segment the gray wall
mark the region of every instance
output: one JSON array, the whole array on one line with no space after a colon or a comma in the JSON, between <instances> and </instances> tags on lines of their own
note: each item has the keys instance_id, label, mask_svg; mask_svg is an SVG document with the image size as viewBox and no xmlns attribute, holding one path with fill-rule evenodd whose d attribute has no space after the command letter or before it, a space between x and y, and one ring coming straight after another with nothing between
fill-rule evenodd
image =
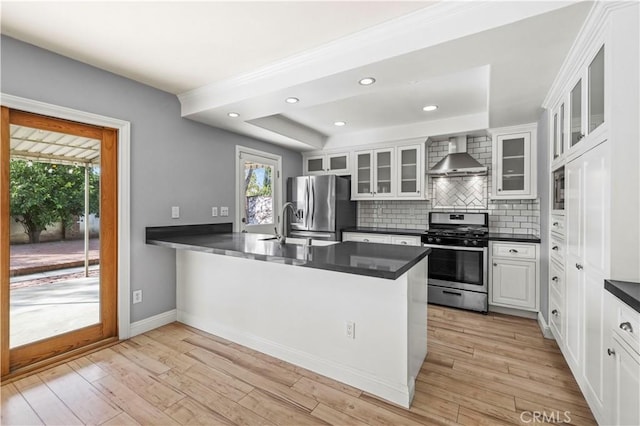
<instances>
[{"instance_id":1,"label":"gray wall","mask_svg":"<svg viewBox=\"0 0 640 426\"><path fill-rule=\"evenodd\" d=\"M541 240L540 249L540 310L544 318L548 323L548 307L549 291L548 280L549 258L549 245L548 241L549 231L550 200L549 197L549 181L550 177L549 162L549 125L547 112L545 109L542 113L538 121L537 136L537 181L538 195L540 202L540 236Z\"/></svg>"},{"instance_id":2,"label":"gray wall","mask_svg":"<svg viewBox=\"0 0 640 426\"><path fill-rule=\"evenodd\" d=\"M175 254L173 250L145 245L143 228L151 226L222 222L234 220L235 214L235 145L243 145L283 156L283 177L300 175L302 167L301 154L181 118L179 101L176 96L2 35L1 42L1 89L4 93L124 120L131 122L131 289L143 289L143 302L131 306L131 321L138 321L175 308ZM211 217L211 206L229 206L231 215L227 219ZM180 219L170 219L170 212L173 205L181 206Z\"/></svg>"}]
</instances>

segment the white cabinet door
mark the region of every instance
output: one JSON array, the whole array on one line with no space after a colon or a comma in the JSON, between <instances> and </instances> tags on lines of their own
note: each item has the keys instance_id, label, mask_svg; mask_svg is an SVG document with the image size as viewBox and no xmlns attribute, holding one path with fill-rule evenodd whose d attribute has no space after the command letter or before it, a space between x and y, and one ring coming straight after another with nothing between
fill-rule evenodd
<instances>
[{"instance_id":1,"label":"white cabinet door","mask_svg":"<svg viewBox=\"0 0 640 426\"><path fill-rule=\"evenodd\" d=\"M349 153L336 153L332 154L327 154L325 159L326 165L326 169L327 173L339 175L345 175L351 173L350 166L350 158Z\"/></svg>"},{"instance_id":2,"label":"white cabinet door","mask_svg":"<svg viewBox=\"0 0 640 426\"><path fill-rule=\"evenodd\" d=\"M343 241L354 241L358 242L379 243L390 243L391 241L390 236L385 234L375 234L361 233L343 232Z\"/></svg>"},{"instance_id":3,"label":"white cabinet door","mask_svg":"<svg viewBox=\"0 0 640 426\"><path fill-rule=\"evenodd\" d=\"M305 157L304 162L304 175L317 175L325 173L325 155L316 155L314 156Z\"/></svg>"},{"instance_id":4,"label":"white cabinet door","mask_svg":"<svg viewBox=\"0 0 640 426\"><path fill-rule=\"evenodd\" d=\"M352 180L352 199L369 199L373 198L374 187L373 184L373 152L369 150L367 151L361 151L355 152L355 164L354 177Z\"/></svg>"},{"instance_id":5,"label":"white cabinet door","mask_svg":"<svg viewBox=\"0 0 640 426\"><path fill-rule=\"evenodd\" d=\"M613 370L608 373L612 375L612 388L609 389L609 397L607 401L609 423L613 425L622 425L635 426L640 425L640 355L630 350L628 346L622 342L614 335L611 341L611 346L608 350L609 358Z\"/></svg>"},{"instance_id":6,"label":"white cabinet door","mask_svg":"<svg viewBox=\"0 0 640 426\"><path fill-rule=\"evenodd\" d=\"M519 260L501 259L493 259L491 304L532 310L536 310L536 262Z\"/></svg>"},{"instance_id":7,"label":"white cabinet door","mask_svg":"<svg viewBox=\"0 0 640 426\"><path fill-rule=\"evenodd\" d=\"M423 174L422 145L408 146L398 147L397 151L398 159L397 196L405 198L422 198L423 194Z\"/></svg>"},{"instance_id":8,"label":"white cabinet door","mask_svg":"<svg viewBox=\"0 0 640 426\"><path fill-rule=\"evenodd\" d=\"M395 196L396 179L395 170L395 148L389 148L387 149L382 149L374 150L374 196L376 199L381 198L391 198Z\"/></svg>"},{"instance_id":9,"label":"white cabinet door","mask_svg":"<svg viewBox=\"0 0 640 426\"><path fill-rule=\"evenodd\" d=\"M497 199L512 198L525 198L532 195L531 188L532 181L531 176L532 171L531 166L531 134L527 132L505 135L498 135L496 139L496 145L494 148L497 152L497 160L495 166L495 178L497 187L494 190L494 194L493 198Z\"/></svg>"}]
</instances>

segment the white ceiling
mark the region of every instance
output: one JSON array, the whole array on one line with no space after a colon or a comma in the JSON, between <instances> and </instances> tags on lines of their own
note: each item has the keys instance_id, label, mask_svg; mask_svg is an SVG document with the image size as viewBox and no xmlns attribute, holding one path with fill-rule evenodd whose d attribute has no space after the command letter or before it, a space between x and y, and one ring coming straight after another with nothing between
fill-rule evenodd
<instances>
[{"instance_id":1,"label":"white ceiling","mask_svg":"<svg viewBox=\"0 0 640 426\"><path fill-rule=\"evenodd\" d=\"M185 117L295 149L304 150L470 132L487 128L536 122L545 96L591 6L591 2L484 1L466 2L328 1L240 2L4 2L2 2L1 33L179 95ZM375 76L377 83L367 87L356 84L361 77ZM440 109L431 113L422 112L422 105L437 104ZM298 104L287 104L283 100L291 95L301 99ZM347 121L347 126L335 127L333 121ZM236 119L226 116L231 111L241 114Z\"/></svg>"}]
</instances>

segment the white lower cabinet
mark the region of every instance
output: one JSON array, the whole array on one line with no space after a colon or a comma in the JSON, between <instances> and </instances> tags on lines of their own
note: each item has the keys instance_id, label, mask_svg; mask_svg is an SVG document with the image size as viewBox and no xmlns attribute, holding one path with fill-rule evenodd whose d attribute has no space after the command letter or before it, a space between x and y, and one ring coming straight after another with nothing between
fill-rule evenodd
<instances>
[{"instance_id":1,"label":"white lower cabinet","mask_svg":"<svg viewBox=\"0 0 640 426\"><path fill-rule=\"evenodd\" d=\"M538 311L538 244L524 243L514 243L490 242L491 261L490 278L490 305L532 311Z\"/></svg>"},{"instance_id":2,"label":"white lower cabinet","mask_svg":"<svg viewBox=\"0 0 640 426\"><path fill-rule=\"evenodd\" d=\"M640 425L640 354L637 343L640 332L640 313L631 311L628 307L608 293L606 301L608 303L607 314L611 321L607 324L610 328L608 346L604 352L607 360L605 373L606 387L605 399L607 424L614 425Z\"/></svg>"}]
</instances>

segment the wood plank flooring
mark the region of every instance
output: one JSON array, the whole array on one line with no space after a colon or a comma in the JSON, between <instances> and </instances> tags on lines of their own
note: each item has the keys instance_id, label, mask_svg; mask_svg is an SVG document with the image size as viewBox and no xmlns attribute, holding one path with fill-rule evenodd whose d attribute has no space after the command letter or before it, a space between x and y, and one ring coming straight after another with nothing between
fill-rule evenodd
<instances>
[{"instance_id":1,"label":"wood plank flooring","mask_svg":"<svg viewBox=\"0 0 640 426\"><path fill-rule=\"evenodd\" d=\"M136 425L419 425L482 425L531 424L535 411L575 425L590 425L596 423L555 342L543 338L536 321L497 314L484 315L430 305L428 324L429 353L416 383L416 394L410 410L392 405L362 391L201 331L176 323L151 331L79 359L2 386L1 425L65 424Z\"/></svg>"}]
</instances>

